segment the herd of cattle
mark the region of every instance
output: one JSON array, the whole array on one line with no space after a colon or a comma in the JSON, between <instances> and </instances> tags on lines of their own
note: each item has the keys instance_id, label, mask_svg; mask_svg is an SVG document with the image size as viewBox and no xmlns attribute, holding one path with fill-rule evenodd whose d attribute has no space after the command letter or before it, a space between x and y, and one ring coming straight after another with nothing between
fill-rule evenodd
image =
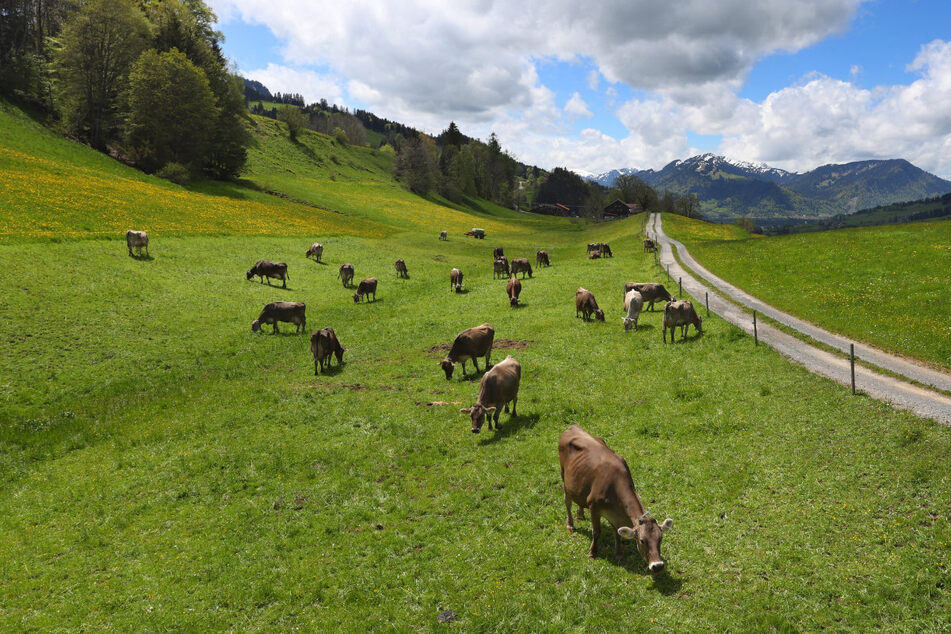
<instances>
[{"instance_id":1,"label":"herd of cattle","mask_svg":"<svg viewBox=\"0 0 951 634\"><path fill-rule=\"evenodd\" d=\"M660 549L663 533L673 525L670 518L659 524L644 508L635 490L629 468L623 458L608 448L604 440L592 436L576 425L572 425L561 436L558 449L569 531L574 531L571 504L577 505L579 518L584 519L584 509L590 510L592 525L592 540L588 556L595 557L602 515L615 527L615 556L621 560L621 540L633 540L652 574L665 568ZM458 333L445 357L439 364L449 381L459 363L465 378L467 362L471 362L477 375L479 370L478 358L484 358L484 370L475 404L459 411L470 416L472 433L479 433L487 420L490 430L500 428L499 418L503 411L515 418L521 375L521 363L510 355L490 368L490 361L495 332L492 324L485 323ZM673 341L676 327L680 326L683 340L690 323L702 334L701 321L690 301L677 301L662 284L650 282L630 282L624 285L624 330L637 329L638 318L645 304L653 312L655 302L664 301L663 336L665 344L668 327ZM512 307L517 307L524 277L533 277L533 269L527 257L508 260L499 246L493 252L494 276L507 278L506 292ZM252 324L252 332L260 331L262 324L270 324L277 335L279 322L294 323L297 332L306 332L306 305L301 302L268 302ZM310 346L315 375L331 366L333 358L342 366L344 350L332 327L312 332ZM247 281L257 276L261 284L279 279L284 289L289 278L287 263L258 260L246 275ZM576 292L576 317L605 321L604 313L591 291L579 286ZM377 278L367 278L360 282L353 297L354 302L376 300ZM145 247L148 255L148 237L145 232L129 230L126 234L129 256ZM590 243L587 249L589 259L614 256L608 243ZM345 287L350 287L354 276L354 265L346 263L339 266L338 277ZM456 267L450 270L450 291L461 292L463 288L463 272ZM315 242L304 254L320 263L324 246ZM401 257L393 264L398 277L409 278L406 263ZM536 252L536 267L552 266L547 251ZM644 252L656 250L656 245L649 239L644 241ZM446 232L441 232L439 240L446 240Z\"/></svg>"}]
</instances>

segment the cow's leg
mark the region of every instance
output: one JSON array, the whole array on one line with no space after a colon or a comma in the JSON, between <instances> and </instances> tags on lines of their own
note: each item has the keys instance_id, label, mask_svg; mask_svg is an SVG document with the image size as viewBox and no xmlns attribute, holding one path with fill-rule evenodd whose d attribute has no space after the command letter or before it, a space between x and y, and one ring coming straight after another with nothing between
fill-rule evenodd
<instances>
[{"instance_id":1,"label":"cow's leg","mask_svg":"<svg viewBox=\"0 0 951 634\"><path fill-rule=\"evenodd\" d=\"M475 367L475 374L478 374L480 370L479 370L477 361L477 357L472 357L471 360L473 364Z\"/></svg>"},{"instance_id":2,"label":"cow's leg","mask_svg":"<svg viewBox=\"0 0 951 634\"><path fill-rule=\"evenodd\" d=\"M617 530L614 530L615 548L615 558L617 562L623 562L624 558L622 552L622 547L621 538Z\"/></svg>"},{"instance_id":3,"label":"cow's leg","mask_svg":"<svg viewBox=\"0 0 951 634\"><path fill-rule=\"evenodd\" d=\"M286 276L285 276L281 278L282 280L282 288L285 288L286 290Z\"/></svg>"},{"instance_id":4,"label":"cow's leg","mask_svg":"<svg viewBox=\"0 0 951 634\"><path fill-rule=\"evenodd\" d=\"M667 326L665 325L663 325L663 340L666 345L666 338Z\"/></svg>"},{"instance_id":5,"label":"cow's leg","mask_svg":"<svg viewBox=\"0 0 951 634\"><path fill-rule=\"evenodd\" d=\"M272 334L276 334L275 335L279 333L278 322L276 319L274 323L273 321L273 330Z\"/></svg>"},{"instance_id":6,"label":"cow's leg","mask_svg":"<svg viewBox=\"0 0 951 634\"><path fill-rule=\"evenodd\" d=\"M315 372L314 373L316 377L319 373L319 370L322 364L318 359L318 358L315 354L314 359L314 368Z\"/></svg>"},{"instance_id":7,"label":"cow's leg","mask_svg":"<svg viewBox=\"0 0 951 634\"><path fill-rule=\"evenodd\" d=\"M600 514L596 507L591 507L592 536L592 540L589 552L589 558L595 558L597 551L597 543L600 536L600 532L601 528L600 523Z\"/></svg>"},{"instance_id":8,"label":"cow's leg","mask_svg":"<svg viewBox=\"0 0 951 634\"><path fill-rule=\"evenodd\" d=\"M567 520L566 525L568 532L574 532L575 529L571 509L572 501L569 496L567 490L565 490L565 503L567 515Z\"/></svg>"},{"instance_id":9,"label":"cow's leg","mask_svg":"<svg viewBox=\"0 0 951 634\"><path fill-rule=\"evenodd\" d=\"M513 399L512 404L512 411L511 413L512 417L518 416L517 415L516 408L518 399L516 395Z\"/></svg>"},{"instance_id":10,"label":"cow's leg","mask_svg":"<svg viewBox=\"0 0 951 634\"><path fill-rule=\"evenodd\" d=\"M490 366L491 348L492 347L490 347L486 354L485 359L485 366L486 370L488 370Z\"/></svg>"},{"instance_id":11,"label":"cow's leg","mask_svg":"<svg viewBox=\"0 0 951 634\"><path fill-rule=\"evenodd\" d=\"M585 507L581 505L578 505L578 519L584 520L585 519L584 510L585 512Z\"/></svg>"}]
</instances>

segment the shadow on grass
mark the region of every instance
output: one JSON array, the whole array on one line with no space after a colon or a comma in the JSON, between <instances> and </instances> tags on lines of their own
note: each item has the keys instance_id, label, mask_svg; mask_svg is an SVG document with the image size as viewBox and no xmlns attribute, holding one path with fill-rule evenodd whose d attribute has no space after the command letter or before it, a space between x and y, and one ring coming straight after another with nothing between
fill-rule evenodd
<instances>
[{"instance_id":1,"label":"shadow on grass","mask_svg":"<svg viewBox=\"0 0 951 634\"><path fill-rule=\"evenodd\" d=\"M503 413L500 417L501 426L493 431L489 431L489 435L480 440L480 445L489 445L497 442L517 432L522 429L531 429L536 425L540 418L540 414L532 414L527 416L519 415L514 417L510 416L505 420L507 415Z\"/></svg>"},{"instance_id":2,"label":"shadow on grass","mask_svg":"<svg viewBox=\"0 0 951 634\"><path fill-rule=\"evenodd\" d=\"M649 324L638 324L636 331L632 328L631 330L626 332L633 333L639 333L643 331L649 331L656 330L656 326Z\"/></svg>"},{"instance_id":3,"label":"shadow on grass","mask_svg":"<svg viewBox=\"0 0 951 634\"><path fill-rule=\"evenodd\" d=\"M520 309L529 306L530 304L526 302L519 300L519 302L515 305L513 306L512 307L510 303L510 307L516 309Z\"/></svg>"},{"instance_id":4,"label":"shadow on grass","mask_svg":"<svg viewBox=\"0 0 951 634\"><path fill-rule=\"evenodd\" d=\"M338 364L330 364L329 367L321 368L319 376L335 376L341 373L347 363L345 362Z\"/></svg>"},{"instance_id":5,"label":"shadow on grass","mask_svg":"<svg viewBox=\"0 0 951 634\"><path fill-rule=\"evenodd\" d=\"M454 294L465 295L469 293L470 291L468 288L464 288L460 290L453 290Z\"/></svg>"},{"instance_id":6,"label":"shadow on grass","mask_svg":"<svg viewBox=\"0 0 951 634\"><path fill-rule=\"evenodd\" d=\"M617 561L614 556L614 539L611 533L614 529L609 523L602 522L602 531L597 547L597 557L606 561L633 574L651 577L654 589L666 596L677 594L684 583L681 579L670 576L666 568L662 571L652 575L643 559L637 551L636 546L626 546L622 544L623 561ZM585 536L585 547L590 546L592 535L590 527L590 515L586 514L584 522L588 522L588 526L579 526L579 518L576 517L575 533ZM609 545L605 546L606 541Z\"/></svg>"},{"instance_id":7,"label":"shadow on grass","mask_svg":"<svg viewBox=\"0 0 951 634\"><path fill-rule=\"evenodd\" d=\"M148 254L132 254L130 255L134 260L141 261L153 261L155 258Z\"/></svg>"}]
</instances>

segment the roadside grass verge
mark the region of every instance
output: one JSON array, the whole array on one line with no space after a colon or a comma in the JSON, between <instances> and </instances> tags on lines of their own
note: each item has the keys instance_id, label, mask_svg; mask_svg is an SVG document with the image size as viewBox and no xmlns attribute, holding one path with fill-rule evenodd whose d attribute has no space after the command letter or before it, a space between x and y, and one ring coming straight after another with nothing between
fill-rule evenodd
<instances>
[{"instance_id":1,"label":"roadside grass verge","mask_svg":"<svg viewBox=\"0 0 951 634\"><path fill-rule=\"evenodd\" d=\"M907 355L946 369L951 368L951 327L947 318L951 311L951 288L947 283L947 271L951 269L951 220L770 237L760 240L710 241L696 238L700 229L683 227L707 224L665 214L663 220L666 233L684 243L697 260L712 272L779 309L832 331L895 353Z\"/></svg>"},{"instance_id":2,"label":"roadside grass verge","mask_svg":"<svg viewBox=\"0 0 951 634\"><path fill-rule=\"evenodd\" d=\"M0 358L0 620L0 629L330 629L430 629L443 609L455 610L453 626L467 630L613 630L621 623L650 630L942 629L951 611L951 506L951 433L940 427L812 376L714 316L704 320L706 334L663 345L659 312L643 314L638 332L622 332L622 283L661 279L631 219L580 231L501 232L493 239L436 241L437 228L378 239L341 236L325 241L325 265L304 259L310 237L169 237L155 244L152 260L136 260L111 241L0 244L0 258L15 265L5 276L0 335L11 353ZM628 462L641 497L654 515L676 522L663 543L669 572L651 578L630 546L627 565L613 564L607 529L596 561L587 560L588 521L566 533L557 457L558 435L573 422L606 439ZM492 351L496 362L511 352L524 366L517 418L502 414L502 430L473 435L459 409L474 402L478 379L445 381L432 348L485 320L513 347ZM250 323L265 302L280 299L306 301L309 331L332 325L346 348L345 365L315 378L306 335L251 334ZM548 249L554 264L524 282L522 308L509 309L502 281L491 279L491 248L500 244L512 258ZM379 302L356 305L334 276L343 261L354 262L358 278L380 278ZM245 280L243 272L260 256L290 263L288 291ZM595 292L608 321L585 323L574 317L573 291L581 284ZM588 262L584 244L610 240L616 258ZM449 293L448 271L456 265L466 273L466 294ZM391 263L405 257L411 278L397 281Z\"/></svg>"}]
</instances>

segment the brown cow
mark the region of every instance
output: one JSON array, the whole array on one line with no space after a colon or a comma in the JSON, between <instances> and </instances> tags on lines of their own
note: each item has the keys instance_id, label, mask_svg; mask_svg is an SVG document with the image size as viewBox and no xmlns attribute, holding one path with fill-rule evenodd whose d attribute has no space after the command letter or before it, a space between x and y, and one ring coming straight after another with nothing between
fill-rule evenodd
<instances>
[{"instance_id":1,"label":"brown cow","mask_svg":"<svg viewBox=\"0 0 951 634\"><path fill-rule=\"evenodd\" d=\"M147 233L144 231L128 230L126 233L126 237L129 256L133 256L133 247L137 250L138 255L141 257L142 253L142 248L144 247L146 251L146 256L150 257L148 249L149 242Z\"/></svg>"},{"instance_id":2,"label":"brown cow","mask_svg":"<svg viewBox=\"0 0 951 634\"><path fill-rule=\"evenodd\" d=\"M580 315L585 321L589 321L592 314L594 314L596 320L605 321L604 313L599 307L592 293L583 287L579 287L576 292L576 317Z\"/></svg>"},{"instance_id":3,"label":"brown cow","mask_svg":"<svg viewBox=\"0 0 951 634\"><path fill-rule=\"evenodd\" d=\"M463 274L460 270L456 268L452 268L450 272L451 292L454 291L458 293L462 291L463 278Z\"/></svg>"},{"instance_id":4,"label":"brown cow","mask_svg":"<svg viewBox=\"0 0 951 634\"><path fill-rule=\"evenodd\" d=\"M504 257L504 252L503 247L497 247L493 249L493 259L496 260L500 258L500 257Z\"/></svg>"},{"instance_id":5,"label":"brown cow","mask_svg":"<svg viewBox=\"0 0 951 634\"><path fill-rule=\"evenodd\" d=\"M375 295L377 287L377 278L368 278L361 281L353 297L355 303L359 303L364 296L373 296L373 301L375 301ZM367 301L371 301L368 298Z\"/></svg>"},{"instance_id":6,"label":"brown cow","mask_svg":"<svg viewBox=\"0 0 951 634\"><path fill-rule=\"evenodd\" d=\"M601 243L601 248L599 249L601 253L602 257L612 257L613 259L613 254L610 247L609 243Z\"/></svg>"},{"instance_id":7,"label":"brown cow","mask_svg":"<svg viewBox=\"0 0 951 634\"><path fill-rule=\"evenodd\" d=\"M532 266L527 258L516 258L511 261L511 276L521 272L524 278L527 272L528 277L532 277L533 273Z\"/></svg>"},{"instance_id":8,"label":"brown cow","mask_svg":"<svg viewBox=\"0 0 951 634\"><path fill-rule=\"evenodd\" d=\"M446 358L439 363L446 375L446 379L451 380L454 369L456 363L462 362L463 378L466 374L466 361L471 360L478 374L477 357L485 356L486 369L488 369L494 337L494 329L491 324L483 323L482 325L465 330L456 337Z\"/></svg>"},{"instance_id":9,"label":"brown cow","mask_svg":"<svg viewBox=\"0 0 951 634\"><path fill-rule=\"evenodd\" d=\"M309 258L314 257L316 262L320 263L323 251L323 245L319 243L313 243L311 247L307 250L305 256Z\"/></svg>"},{"instance_id":10,"label":"brown cow","mask_svg":"<svg viewBox=\"0 0 951 634\"><path fill-rule=\"evenodd\" d=\"M546 251L542 250L538 250L536 254L536 266L550 266L549 256Z\"/></svg>"},{"instance_id":11,"label":"brown cow","mask_svg":"<svg viewBox=\"0 0 951 634\"><path fill-rule=\"evenodd\" d=\"M558 448L567 514L567 530L572 533L575 529L571 509L572 502L578 506L580 519L584 519L583 509L590 509L592 525L592 540L589 552L591 559L596 556L602 515L615 529L615 558L622 561L621 540L635 540L639 552L652 574L662 571L665 565L660 553L662 534L671 528L673 521L669 518L660 524L648 514L635 490L630 470L624 459L607 447L603 439L592 436L576 425L572 425L561 434Z\"/></svg>"},{"instance_id":12,"label":"brown cow","mask_svg":"<svg viewBox=\"0 0 951 634\"><path fill-rule=\"evenodd\" d=\"M653 311L654 301L674 301L675 298L668 292L662 284L658 283L641 283L627 282L624 287L624 292L625 296L630 290L637 290L641 295L644 303L649 304L648 308Z\"/></svg>"},{"instance_id":13,"label":"brown cow","mask_svg":"<svg viewBox=\"0 0 951 634\"><path fill-rule=\"evenodd\" d=\"M508 281L506 289L509 299L511 307L516 307L519 302L519 296L521 291L522 285L520 280L513 276Z\"/></svg>"},{"instance_id":14,"label":"brown cow","mask_svg":"<svg viewBox=\"0 0 951 634\"><path fill-rule=\"evenodd\" d=\"M282 280L282 288L286 288L286 282L289 278L287 270L287 264L282 262L278 263L265 260L258 260L251 269L247 271L246 278L250 281L255 275L259 277L262 284L265 278L270 286L270 279L273 278Z\"/></svg>"},{"instance_id":15,"label":"brown cow","mask_svg":"<svg viewBox=\"0 0 951 634\"><path fill-rule=\"evenodd\" d=\"M509 269L509 264L506 258L504 256L494 261L493 267L494 278L499 278L503 277L508 278L510 274Z\"/></svg>"},{"instance_id":16,"label":"brown cow","mask_svg":"<svg viewBox=\"0 0 951 634\"><path fill-rule=\"evenodd\" d=\"M664 341L666 344L666 332L669 327L671 331L671 344L675 339L675 328L680 325L681 328L682 340L684 340L690 324L695 325L697 331L702 335L701 319L697 314L690 301L672 301L665 305L663 321L663 331Z\"/></svg>"},{"instance_id":17,"label":"brown cow","mask_svg":"<svg viewBox=\"0 0 951 634\"><path fill-rule=\"evenodd\" d=\"M395 261L394 266L398 277L408 278L408 270L405 263L404 259L400 258Z\"/></svg>"},{"instance_id":18,"label":"brown cow","mask_svg":"<svg viewBox=\"0 0 951 634\"><path fill-rule=\"evenodd\" d=\"M306 328L306 323L305 304L300 302L286 302L285 301L267 303L257 319L252 322L252 332L256 332L260 330L262 324L272 324L273 328L273 334L279 333L278 322L285 322L294 323L297 327L297 332L300 332Z\"/></svg>"},{"instance_id":19,"label":"brown cow","mask_svg":"<svg viewBox=\"0 0 951 634\"><path fill-rule=\"evenodd\" d=\"M352 282L354 275L354 268L352 264L346 263L339 266L338 276L342 281L345 288L349 286Z\"/></svg>"},{"instance_id":20,"label":"brown cow","mask_svg":"<svg viewBox=\"0 0 951 634\"><path fill-rule=\"evenodd\" d=\"M338 365L342 365L342 358L345 351L340 344L333 329L328 327L312 333L310 348L314 359L315 375L318 375L321 368L328 369L331 365L334 354L337 359Z\"/></svg>"},{"instance_id":21,"label":"brown cow","mask_svg":"<svg viewBox=\"0 0 951 634\"><path fill-rule=\"evenodd\" d=\"M652 239L646 238L643 243L644 252L652 252L657 250L656 244Z\"/></svg>"},{"instance_id":22,"label":"brown cow","mask_svg":"<svg viewBox=\"0 0 951 634\"><path fill-rule=\"evenodd\" d=\"M472 433L479 433L487 417L489 424L489 430L493 429L493 418L496 431L500 428L499 419L502 407L507 414L509 412L508 403L512 402L511 417L517 416L516 410L521 371L521 366L516 359L509 355L500 363L492 367L481 379L479 393L475 404L469 408L461 408L460 412L470 415L472 423Z\"/></svg>"}]
</instances>

